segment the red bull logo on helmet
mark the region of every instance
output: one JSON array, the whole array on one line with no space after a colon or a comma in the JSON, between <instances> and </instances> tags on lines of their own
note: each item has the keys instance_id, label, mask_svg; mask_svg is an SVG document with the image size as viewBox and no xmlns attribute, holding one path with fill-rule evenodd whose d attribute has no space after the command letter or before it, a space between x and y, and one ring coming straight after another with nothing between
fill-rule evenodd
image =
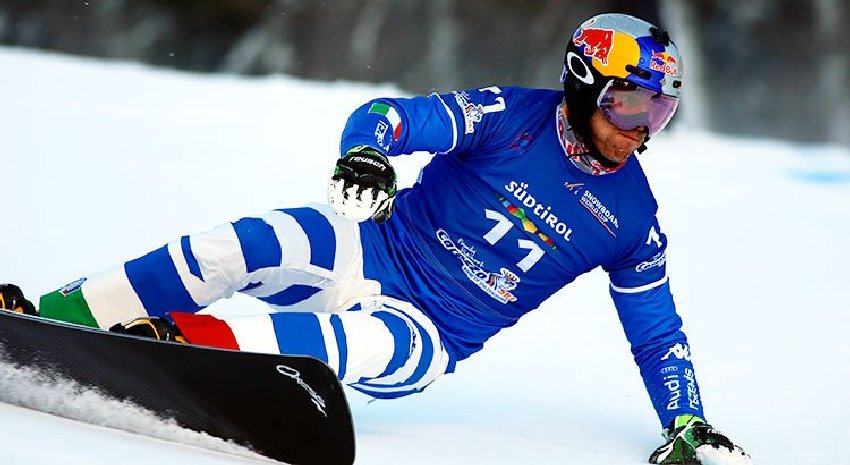
<instances>
[{"instance_id":1,"label":"red bull logo on helmet","mask_svg":"<svg viewBox=\"0 0 850 465\"><path fill-rule=\"evenodd\" d=\"M656 52L652 54L649 66L651 70L659 71L672 76L678 76L679 72L679 64L675 57L664 51L661 52Z\"/></svg>"},{"instance_id":2,"label":"red bull logo on helmet","mask_svg":"<svg viewBox=\"0 0 850 465\"><path fill-rule=\"evenodd\" d=\"M583 28L573 37L573 43L578 47L584 45L583 52L585 56L590 56L600 60L602 64L607 65L609 56L614 44L614 35L615 31L610 29L588 28Z\"/></svg>"}]
</instances>

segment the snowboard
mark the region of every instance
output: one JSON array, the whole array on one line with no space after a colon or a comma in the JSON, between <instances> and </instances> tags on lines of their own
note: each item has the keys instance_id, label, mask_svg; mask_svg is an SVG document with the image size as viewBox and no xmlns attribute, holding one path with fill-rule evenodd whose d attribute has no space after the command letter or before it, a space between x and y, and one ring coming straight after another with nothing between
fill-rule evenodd
<instances>
[{"instance_id":1,"label":"snowboard","mask_svg":"<svg viewBox=\"0 0 850 465\"><path fill-rule=\"evenodd\" d=\"M0 311L0 357L8 363L39 370L49 375L70 379L121 400L128 400L153 412L165 420L171 419L183 427L232 441L273 459L293 465L351 465L354 461L354 432L349 408L342 388L334 372L320 360L305 356L290 356L244 352L153 340L4 311Z\"/></svg>"}]
</instances>

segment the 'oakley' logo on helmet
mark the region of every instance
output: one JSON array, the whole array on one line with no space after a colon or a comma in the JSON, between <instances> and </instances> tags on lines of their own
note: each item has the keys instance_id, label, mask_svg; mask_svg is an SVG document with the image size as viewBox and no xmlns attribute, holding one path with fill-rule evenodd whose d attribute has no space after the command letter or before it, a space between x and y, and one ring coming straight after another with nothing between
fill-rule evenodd
<instances>
[{"instance_id":1,"label":"'oakley' logo on helmet","mask_svg":"<svg viewBox=\"0 0 850 465\"><path fill-rule=\"evenodd\" d=\"M570 73L578 79L586 84L591 85L594 83L594 77L589 67L584 60L570 50L567 55L567 63ZM565 74L562 78L562 82L565 82L566 77Z\"/></svg>"},{"instance_id":2,"label":"'oakley' logo on helmet","mask_svg":"<svg viewBox=\"0 0 850 465\"><path fill-rule=\"evenodd\" d=\"M578 47L584 45L583 52L585 56L591 56L600 60L604 65L608 65L608 57L613 47L614 35L615 30L592 28L586 28L580 30L577 35L573 38L573 43Z\"/></svg>"}]
</instances>

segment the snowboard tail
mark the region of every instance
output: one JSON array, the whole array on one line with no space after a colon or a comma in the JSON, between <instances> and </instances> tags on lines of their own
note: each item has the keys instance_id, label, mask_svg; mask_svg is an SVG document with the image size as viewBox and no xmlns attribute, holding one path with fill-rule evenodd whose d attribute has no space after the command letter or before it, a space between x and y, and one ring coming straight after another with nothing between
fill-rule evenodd
<instances>
[{"instance_id":1,"label":"snowboard tail","mask_svg":"<svg viewBox=\"0 0 850 465\"><path fill-rule=\"evenodd\" d=\"M68 378L117 398L129 400L165 419L173 419L181 426L235 442L271 458L295 465L351 465L354 461L354 434L350 412L343 390L334 372L320 360L310 357L252 353L165 342L125 335L0 310L0 355L8 362Z\"/></svg>"}]
</instances>

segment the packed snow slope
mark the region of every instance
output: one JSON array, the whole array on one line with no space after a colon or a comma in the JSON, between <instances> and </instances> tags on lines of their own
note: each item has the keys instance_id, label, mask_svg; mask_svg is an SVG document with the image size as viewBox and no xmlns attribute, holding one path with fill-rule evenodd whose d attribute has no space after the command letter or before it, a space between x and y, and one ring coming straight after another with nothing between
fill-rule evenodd
<instances>
[{"instance_id":1,"label":"packed snow slope","mask_svg":"<svg viewBox=\"0 0 850 465\"><path fill-rule=\"evenodd\" d=\"M308 82L285 77L247 78L185 74L124 63L97 61L0 47L0 246L0 282L17 282L32 297L158 247L174 237L275 208L322 202L347 114L370 97L400 94L393 86ZM770 141L724 138L680 127L654 138L641 158L660 204L660 223L670 238L668 270L679 310L685 322L709 420L746 448L760 465L850 464L850 364L848 283L850 279L850 155L843 150ZM637 465L661 442L658 425L607 292L607 276L598 270L559 293L516 325L493 338L484 349L418 396L375 403L352 391L350 397L358 438L358 465L540 464ZM244 464L265 462L236 447L162 423L69 386L47 385L4 364L0 378L0 461L5 464ZM404 186L411 183L427 154L396 159ZM237 296L213 310L237 311L263 304Z\"/></svg>"}]
</instances>

